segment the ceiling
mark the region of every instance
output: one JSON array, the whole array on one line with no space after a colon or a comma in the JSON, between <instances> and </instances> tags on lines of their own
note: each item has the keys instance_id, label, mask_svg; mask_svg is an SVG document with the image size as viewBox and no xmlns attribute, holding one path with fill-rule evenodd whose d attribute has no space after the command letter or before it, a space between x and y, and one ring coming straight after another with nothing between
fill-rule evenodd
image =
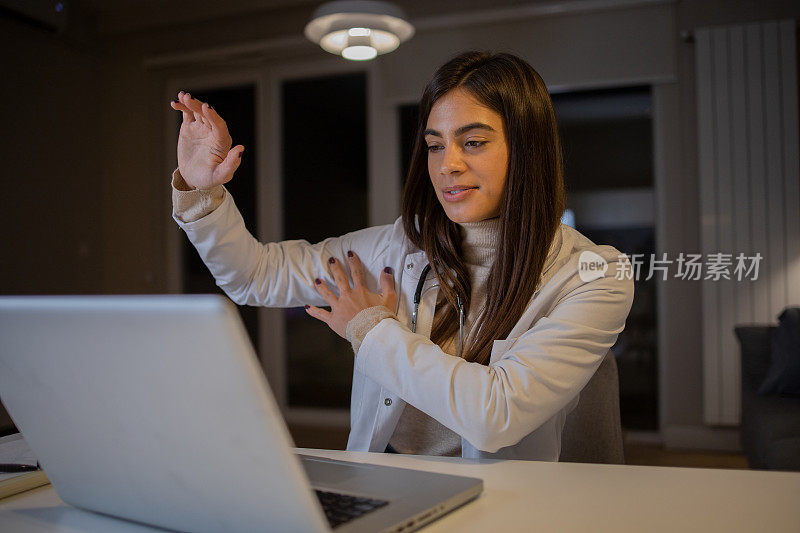
<instances>
[{"instance_id":1,"label":"ceiling","mask_svg":"<svg viewBox=\"0 0 800 533\"><path fill-rule=\"evenodd\" d=\"M182 7L189 11L196 11L205 4L220 4L218 0L213 2L192 0L82 0L96 12L101 13L113 11L137 9L167 7L171 8ZM322 3L317 0L227 0L223 3L234 12L250 9L255 10L266 10L290 6L297 6Z\"/></svg>"},{"instance_id":2,"label":"ceiling","mask_svg":"<svg viewBox=\"0 0 800 533\"><path fill-rule=\"evenodd\" d=\"M138 0L72 0L78 2L94 15L97 32L102 35L121 34L179 25L199 23L230 17L273 11L277 12L303 9L311 11L321 2L317 0Z\"/></svg>"},{"instance_id":3,"label":"ceiling","mask_svg":"<svg viewBox=\"0 0 800 533\"><path fill-rule=\"evenodd\" d=\"M299 13L308 18L316 7L326 2L318 0L116 0L70 0L83 6L95 16L97 32L101 34L119 34L146 30L161 27L197 23L252 13L274 12L296 17ZM555 12L559 11L559 7L565 0L492 0L489 4L483 0L403 0L392 2L404 10L411 20L432 16L449 15L462 16L468 12L507 7L517 7L538 5L555 6Z\"/></svg>"}]
</instances>

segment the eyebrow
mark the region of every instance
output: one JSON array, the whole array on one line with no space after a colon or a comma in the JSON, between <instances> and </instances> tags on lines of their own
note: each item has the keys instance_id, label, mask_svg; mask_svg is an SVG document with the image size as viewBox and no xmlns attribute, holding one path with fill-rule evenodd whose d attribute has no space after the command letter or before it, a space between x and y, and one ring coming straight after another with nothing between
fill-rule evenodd
<instances>
[{"instance_id":1,"label":"eyebrow","mask_svg":"<svg viewBox=\"0 0 800 533\"><path fill-rule=\"evenodd\" d=\"M478 122L475 122L462 126L455 130L455 136L459 136L465 133L470 130L475 129L482 129L494 132L496 130L487 124ZM431 135L443 137L441 133L437 130L431 129L426 129L424 132L424 136Z\"/></svg>"}]
</instances>

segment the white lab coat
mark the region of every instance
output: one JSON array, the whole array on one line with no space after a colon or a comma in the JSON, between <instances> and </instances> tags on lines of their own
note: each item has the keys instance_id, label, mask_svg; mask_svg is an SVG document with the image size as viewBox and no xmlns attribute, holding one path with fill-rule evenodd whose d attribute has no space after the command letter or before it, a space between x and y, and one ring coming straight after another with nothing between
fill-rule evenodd
<instances>
[{"instance_id":1,"label":"white lab coat","mask_svg":"<svg viewBox=\"0 0 800 533\"><path fill-rule=\"evenodd\" d=\"M335 256L347 270L347 250L354 250L365 264L367 287L378 293L380 271L387 266L393 267L398 298L397 317L382 320L366 334L355 357L347 450L383 452L407 402L462 436L462 456L557 461L560 453L562 428L567 414L577 405L580 390L585 386L624 327L633 299L633 280L615 274L625 258L612 246L597 246L570 226L560 225L547 258L541 284L507 339L494 340L489 366L469 362L444 352L429 339L439 284L432 274L425 283L419 311L417 333L410 332L413 295L423 269L428 262L425 253L409 243L399 218L392 224L366 228L311 244L302 239L262 244L248 232L230 194L226 193L222 205L201 219L186 224L173 214L226 294L237 304L274 307L328 306L313 286L317 276L336 287L327 267L328 257ZM605 276L585 283L578 274L578 257L585 249L597 253L609 263Z\"/></svg>"}]
</instances>

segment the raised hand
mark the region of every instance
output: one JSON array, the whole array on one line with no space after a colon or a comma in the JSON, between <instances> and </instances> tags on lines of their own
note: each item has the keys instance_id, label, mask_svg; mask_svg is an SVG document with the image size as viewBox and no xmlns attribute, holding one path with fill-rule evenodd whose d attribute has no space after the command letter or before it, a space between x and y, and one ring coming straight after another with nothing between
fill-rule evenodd
<instances>
[{"instance_id":1,"label":"raised hand","mask_svg":"<svg viewBox=\"0 0 800 533\"><path fill-rule=\"evenodd\" d=\"M182 91L178 93L178 101L171 101L171 108L182 112L183 120L180 129L177 147L178 169L189 186L199 189L210 189L231 180L235 171L239 167L244 146L240 145L231 148L232 140L224 120L208 104L192 98L190 94Z\"/></svg>"}]
</instances>

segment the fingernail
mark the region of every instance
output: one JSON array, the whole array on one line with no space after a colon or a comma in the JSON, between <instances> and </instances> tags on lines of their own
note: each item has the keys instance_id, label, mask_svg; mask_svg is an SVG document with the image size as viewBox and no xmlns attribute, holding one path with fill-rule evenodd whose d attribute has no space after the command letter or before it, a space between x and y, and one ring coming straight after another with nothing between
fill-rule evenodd
<instances>
[{"instance_id":1,"label":"fingernail","mask_svg":"<svg viewBox=\"0 0 800 533\"><path fill-rule=\"evenodd\" d=\"M240 151L238 155L239 158L241 159L243 151Z\"/></svg>"},{"instance_id":2,"label":"fingernail","mask_svg":"<svg viewBox=\"0 0 800 533\"><path fill-rule=\"evenodd\" d=\"M387 266L387 267L384 268L384 272L391 275L393 272L392 268Z\"/></svg>"},{"instance_id":3,"label":"fingernail","mask_svg":"<svg viewBox=\"0 0 800 533\"><path fill-rule=\"evenodd\" d=\"M307 311L310 307L311 306L306 304L304 307Z\"/></svg>"},{"instance_id":4,"label":"fingernail","mask_svg":"<svg viewBox=\"0 0 800 533\"><path fill-rule=\"evenodd\" d=\"M171 103L176 104L179 102L176 100L171 100Z\"/></svg>"},{"instance_id":5,"label":"fingernail","mask_svg":"<svg viewBox=\"0 0 800 533\"><path fill-rule=\"evenodd\" d=\"M318 285L322 283L322 280L318 278L316 278L315 281L316 284Z\"/></svg>"},{"instance_id":6,"label":"fingernail","mask_svg":"<svg viewBox=\"0 0 800 533\"><path fill-rule=\"evenodd\" d=\"M330 265L335 263L335 259L334 257L330 257L328 261Z\"/></svg>"},{"instance_id":7,"label":"fingernail","mask_svg":"<svg viewBox=\"0 0 800 533\"><path fill-rule=\"evenodd\" d=\"M351 258L355 255L353 253L352 251L348 251L347 254L348 257Z\"/></svg>"},{"instance_id":8,"label":"fingernail","mask_svg":"<svg viewBox=\"0 0 800 533\"><path fill-rule=\"evenodd\" d=\"M213 107L209 105L208 106L209 109L213 109Z\"/></svg>"}]
</instances>

